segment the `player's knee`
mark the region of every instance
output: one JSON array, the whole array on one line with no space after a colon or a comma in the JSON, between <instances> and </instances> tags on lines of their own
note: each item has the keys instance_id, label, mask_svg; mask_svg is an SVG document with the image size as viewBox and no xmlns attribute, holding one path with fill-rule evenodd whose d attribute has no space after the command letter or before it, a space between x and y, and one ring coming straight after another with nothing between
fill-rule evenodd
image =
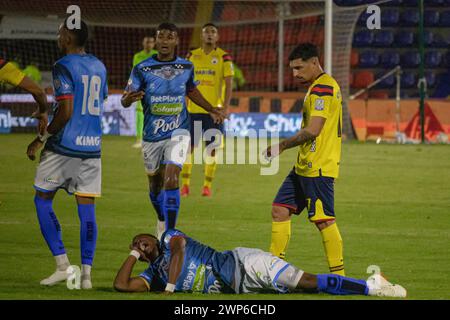
<instances>
[{"instance_id":1,"label":"player's knee","mask_svg":"<svg viewBox=\"0 0 450 320\"><path fill-rule=\"evenodd\" d=\"M164 182L164 188L167 189L173 189L178 188L179 180L177 175L173 174L166 176Z\"/></svg>"},{"instance_id":2,"label":"player's knee","mask_svg":"<svg viewBox=\"0 0 450 320\"><path fill-rule=\"evenodd\" d=\"M36 190L36 196L42 199L47 200L52 200L54 198L55 192L44 192Z\"/></svg>"},{"instance_id":3,"label":"player's knee","mask_svg":"<svg viewBox=\"0 0 450 320\"><path fill-rule=\"evenodd\" d=\"M289 220L290 216L290 211L289 209L284 207L272 205L272 220L278 222Z\"/></svg>"},{"instance_id":4,"label":"player's knee","mask_svg":"<svg viewBox=\"0 0 450 320\"><path fill-rule=\"evenodd\" d=\"M315 275L311 274L305 272L300 279L298 286L299 289L313 289L317 288L317 278Z\"/></svg>"},{"instance_id":5,"label":"player's knee","mask_svg":"<svg viewBox=\"0 0 450 320\"><path fill-rule=\"evenodd\" d=\"M323 221L319 222L315 222L316 226L319 230L322 230L330 226L335 223L335 220L334 219L332 220Z\"/></svg>"}]
</instances>

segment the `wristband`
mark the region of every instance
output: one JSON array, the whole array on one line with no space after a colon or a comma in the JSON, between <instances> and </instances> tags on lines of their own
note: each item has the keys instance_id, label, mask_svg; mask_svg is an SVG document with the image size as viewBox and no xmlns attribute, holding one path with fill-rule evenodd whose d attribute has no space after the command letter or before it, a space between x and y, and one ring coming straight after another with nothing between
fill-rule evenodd
<instances>
[{"instance_id":1,"label":"wristband","mask_svg":"<svg viewBox=\"0 0 450 320\"><path fill-rule=\"evenodd\" d=\"M138 261L141 255L137 250L131 250L130 254L128 254L134 256Z\"/></svg>"},{"instance_id":2,"label":"wristband","mask_svg":"<svg viewBox=\"0 0 450 320\"><path fill-rule=\"evenodd\" d=\"M46 142L47 139L53 135L51 134L46 131L45 132L43 135L39 134L38 133L38 138L42 143Z\"/></svg>"},{"instance_id":3,"label":"wristband","mask_svg":"<svg viewBox=\"0 0 450 320\"><path fill-rule=\"evenodd\" d=\"M167 283L165 290L165 291L174 292L175 288L175 285L170 283Z\"/></svg>"}]
</instances>

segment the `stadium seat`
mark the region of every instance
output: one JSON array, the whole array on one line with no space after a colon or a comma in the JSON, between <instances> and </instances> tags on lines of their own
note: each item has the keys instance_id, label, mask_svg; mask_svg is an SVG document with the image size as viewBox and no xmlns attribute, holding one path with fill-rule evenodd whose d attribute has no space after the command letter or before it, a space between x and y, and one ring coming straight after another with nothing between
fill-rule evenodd
<instances>
[{"instance_id":1,"label":"stadium seat","mask_svg":"<svg viewBox=\"0 0 450 320\"><path fill-rule=\"evenodd\" d=\"M269 66L276 65L277 61L277 50L271 47L262 50L257 53L256 59L257 63L261 65L265 65Z\"/></svg>"},{"instance_id":2,"label":"stadium seat","mask_svg":"<svg viewBox=\"0 0 450 320\"><path fill-rule=\"evenodd\" d=\"M241 26L238 30L237 37L237 41L240 43L246 43L250 40L248 39L253 39L254 31L254 29L250 26Z\"/></svg>"},{"instance_id":3,"label":"stadium seat","mask_svg":"<svg viewBox=\"0 0 450 320\"><path fill-rule=\"evenodd\" d=\"M387 9L381 11L381 26L384 27L388 27L397 26L399 22L400 15L398 10L396 9Z\"/></svg>"},{"instance_id":4,"label":"stadium seat","mask_svg":"<svg viewBox=\"0 0 450 320\"><path fill-rule=\"evenodd\" d=\"M427 83L427 87L430 88L434 88L436 84L436 76L435 72L430 71L426 71L425 74L426 79Z\"/></svg>"},{"instance_id":5,"label":"stadium seat","mask_svg":"<svg viewBox=\"0 0 450 320\"><path fill-rule=\"evenodd\" d=\"M370 31L366 31L364 30L356 33L355 34L353 40L353 45L356 47L369 47L371 46L374 39L374 33Z\"/></svg>"},{"instance_id":6,"label":"stadium seat","mask_svg":"<svg viewBox=\"0 0 450 320\"><path fill-rule=\"evenodd\" d=\"M367 13L366 10L364 10L359 17L357 24L360 26L366 26L367 20L371 15L372 14Z\"/></svg>"},{"instance_id":7,"label":"stadium seat","mask_svg":"<svg viewBox=\"0 0 450 320\"><path fill-rule=\"evenodd\" d=\"M402 4L402 0L391 0L393 1L389 1L385 3L383 3L383 6L400 6Z\"/></svg>"},{"instance_id":8,"label":"stadium seat","mask_svg":"<svg viewBox=\"0 0 450 320\"><path fill-rule=\"evenodd\" d=\"M395 84L395 77L394 75L390 75L379 83L376 87L379 88L393 88ZM385 73L380 73L379 75L378 73L377 79L381 78Z\"/></svg>"},{"instance_id":9,"label":"stadium seat","mask_svg":"<svg viewBox=\"0 0 450 320\"><path fill-rule=\"evenodd\" d=\"M429 68L435 68L439 67L442 61L442 54L438 51L430 51L425 53L425 66Z\"/></svg>"},{"instance_id":10,"label":"stadium seat","mask_svg":"<svg viewBox=\"0 0 450 320\"><path fill-rule=\"evenodd\" d=\"M415 41L415 35L413 32L409 31L399 31L395 36L395 45L399 46L400 47L408 47L414 45Z\"/></svg>"},{"instance_id":11,"label":"stadium seat","mask_svg":"<svg viewBox=\"0 0 450 320\"><path fill-rule=\"evenodd\" d=\"M359 61L359 54L357 50L353 49L352 48L350 62L351 67L356 67L358 65Z\"/></svg>"},{"instance_id":12,"label":"stadium seat","mask_svg":"<svg viewBox=\"0 0 450 320\"><path fill-rule=\"evenodd\" d=\"M424 0L424 5L427 6L440 6L445 5L445 0Z\"/></svg>"},{"instance_id":13,"label":"stadium seat","mask_svg":"<svg viewBox=\"0 0 450 320\"><path fill-rule=\"evenodd\" d=\"M439 25L443 27L450 27L450 11L442 11L440 15Z\"/></svg>"},{"instance_id":14,"label":"stadium seat","mask_svg":"<svg viewBox=\"0 0 450 320\"><path fill-rule=\"evenodd\" d=\"M389 99L389 92L386 90L378 90L374 91L369 91L369 96L370 98L379 99Z\"/></svg>"},{"instance_id":15,"label":"stadium seat","mask_svg":"<svg viewBox=\"0 0 450 320\"><path fill-rule=\"evenodd\" d=\"M392 45L394 41L394 35L392 31L384 30L376 33L374 38L373 45L379 47L388 47Z\"/></svg>"},{"instance_id":16,"label":"stadium seat","mask_svg":"<svg viewBox=\"0 0 450 320\"><path fill-rule=\"evenodd\" d=\"M434 36L433 32L428 30L424 30L424 43L426 47L432 46L434 41Z\"/></svg>"},{"instance_id":17,"label":"stadium seat","mask_svg":"<svg viewBox=\"0 0 450 320\"><path fill-rule=\"evenodd\" d=\"M225 6L223 10L221 15L221 19L227 21L235 21L239 20L239 13L238 9L234 6L227 6L225 3Z\"/></svg>"},{"instance_id":18,"label":"stadium seat","mask_svg":"<svg viewBox=\"0 0 450 320\"><path fill-rule=\"evenodd\" d=\"M434 47L441 48L445 48L449 46L450 44L450 35L447 35L447 40L442 34L438 33L434 33L433 37L433 41L432 46Z\"/></svg>"},{"instance_id":19,"label":"stadium seat","mask_svg":"<svg viewBox=\"0 0 450 320\"><path fill-rule=\"evenodd\" d=\"M401 65L404 67L408 67L415 68L419 66L420 62L420 56L418 52L414 51L412 52L408 52L401 55Z\"/></svg>"},{"instance_id":20,"label":"stadium seat","mask_svg":"<svg viewBox=\"0 0 450 320\"><path fill-rule=\"evenodd\" d=\"M374 81L374 76L373 72L367 71L361 71L354 74L354 80L353 84L354 88L364 88L366 87Z\"/></svg>"},{"instance_id":21,"label":"stadium seat","mask_svg":"<svg viewBox=\"0 0 450 320\"><path fill-rule=\"evenodd\" d=\"M401 88L411 88L417 85L417 77L415 73L411 72L406 72L406 71L402 73L401 78Z\"/></svg>"},{"instance_id":22,"label":"stadium seat","mask_svg":"<svg viewBox=\"0 0 450 320\"><path fill-rule=\"evenodd\" d=\"M439 11L431 10L426 10L424 13L424 25L427 27L433 27L438 25L439 24L440 14L439 16Z\"/></svg>"},{"instance_id":23,"label":"stadium seat","mask_svg":"<svg viewBox=\"0 0 450 320\"><path fill-rule=\"evenodd\" d=\"M450 67L450 50L448 53L447 51L444 61L444 66L449 67Z\"/></svg>"},{"instance_id":24,"label":"stadium seat","mask_svg":"<svg viewBox=\"0 0 450 320\"><path fill-rule=\"evenodd\" d=\"M403 0L402 3L403 6L417 6L418 4L417 0Z\"/></svg>"},{"instance_id":25,"label":"stadium seat","mask_svg":"<svg viewBox=\"0 0 450 320\"><path fill-rule=\"evenodd\" d=\"M418 26L419 20L419 12L415 9L408 9L410 10L406 10L401 13L401 25L411 27L409 26L415 27L413 26Z\"/></svg>"},{"instance_id":26,"label":"stadium seat","mask_svg":"<svg viewBox=\"0 0 450 320\"><path fill-rule=\"evenodd\" d=\"M260 28L256 27L253 33L253 37L252 41L255 43L269 44L273 44L273 45L277 44L277 30L276 25L270 26L271 27L266 27Z\"/></svg>"},{"instance_id":27,"label":"stadium seat","mask_svg":"<svg viewBox=\"0 0 450 320\"><path fill-rule=\"evenodd\" d=\"M393 68L398 65L400 64L400 55L396 52L384 52L381 56L381 66L385 68Z\"/></svg>"},{"instance_id":28,"label":"stadium seat","mask_svg":"<svg viewBox=\"0 0 450 320\"><path fill-rule=\"evenodd\" d=\"M251 48L242 48L236 51L237 53L236 58L236 62L238 65L242 65L255 64L256 62L256 50L250 47Z\"/></svg>"},{"instance_id":29,"label":"stadium seat","mask_svg":"<svg viewBox=\"0 0 450 320\"><path fill-rule=\"evenodd\" d=\"M372 68L377 66L379 62L379 56L376 52L372 51L366 51L359 54L359 67L364 68Z\"/></svg>"},{"instance_id":30,"label":"stadium seat","mask_svg":"<svg viewBox=\"0 0 450 320\"><path fill-rule=\"evenodd\" d=\"M220 42L223 43L232 43L236 41L237 37L237 32L235 27L222 27L220 30Z\"/></svg>"}]
</instances>

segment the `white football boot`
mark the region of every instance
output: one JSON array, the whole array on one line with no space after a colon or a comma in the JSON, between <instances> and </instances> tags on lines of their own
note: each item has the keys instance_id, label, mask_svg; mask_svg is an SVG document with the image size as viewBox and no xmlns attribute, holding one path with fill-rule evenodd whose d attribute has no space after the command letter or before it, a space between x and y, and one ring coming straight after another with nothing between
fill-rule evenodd
<instances>
[{"instance_id":1,"label":"white football boot","mask_svg":"<svg viewBox=\"0 0 450 320\"><path fill-rule=\"evenodd\" d=\"M40 283L42 285L48 286L52 286L60 282L65 281L66 281L70 274L65 270L64 271L58 270L56 270L52 275L47 278L43 279Z\"/></svg>"},{"instance_id":2,"label":"white football boot","mask_svg":"<svg viewBox=\"0 0 450 320\"><path fill-rule=\"evenodd\" d=\"M386 280L381 274L376 274L369 277L367 281L367 285L369 289L368 296L389 297L402 298L406 298L407 292L405 288L397 284L393 284Z\"/></svg>"}]
</instances>

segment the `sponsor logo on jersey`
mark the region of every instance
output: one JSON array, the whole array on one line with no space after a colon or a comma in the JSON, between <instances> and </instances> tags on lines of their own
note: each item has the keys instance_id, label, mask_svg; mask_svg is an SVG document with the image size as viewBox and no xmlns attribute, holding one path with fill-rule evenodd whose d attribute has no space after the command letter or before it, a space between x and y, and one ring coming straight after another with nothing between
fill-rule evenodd
<instances>
[{"instance_id":1,"label":"sponsor logo on jersey","mask_svg":"<svg viewBox=\"0 0 450 320\"><path fill-rule=\"evenodd\" d=\"M182 112L184 103L185 96L151 96L151 110L152 114L157 115L176 115Z\"/></svg>"},{"instance_id":2,"label":"sponsor logo on jersey","mask_svg":"<svg viewBox=\"0 0 450 320\"><path fill-rule=\"evenodd\" d=\"M166 119L158 119L154 121L153 120L154 129L153 134L156 134L160 131L164 133L170 131L177 129L180 125L180 118L178 115L175 120L170 122L165 120Z\"/></svg>"},{"instance_id":3,"label":"sponsor logo on jersey","mask_svg":"<svg viewBox=\"0 0 450 320\"><path fill-rule=\"evenodd\" d=\"M207 69L196 69L195 72L196 75L210 75L215 76L216 73L215 70Z\"/></svg>"},{"instance_id":4,"label":"sponsor logo on jersey","mask_svg":"<svg viewBox=\"0 0 450 320\"><path fill-rule=\"evenodd\" d=\"M179 75L183 74L185 70L184 69L182 65L177 64L173 66L172 65L168 65L164 66L159 69L150 69L150 72L154 75L160 78L162 78L166 80L172 80ZM143 71L148 71L146 66L144 69L143 67Z\"/></svg>"},{"instance_id":5,"label":"sponsor logo on jersey","mask_svg":"<svg viewBox=\"0 0 450 320\"><path fill-rule=\"evenodd\" d=\"M75 144L78 146L99 146L101 141L100 137L98 136L77 136L76 139Z\"/></svg>"},{"instance_id":6,"label":"sponsor logo on jersey","mask_svg":"<svg viewBox=\"0 0 450 320\"><path fill-rule=\"evenodd\" d=\"M211 61L212 64L217 64L218 62L218 58L217 57L213 57Z\"/></svg>"},{"instance_id":7,"label":"sponsor logo on jersey","mask_svg":"<svg viewBox=\"0 0 450 320\"><path fill-rule=\"evenodd\" d=\"M324 100L319 98L315 100L315 110L320 111L324 110Z\"/></svg>"}]
</instances>

